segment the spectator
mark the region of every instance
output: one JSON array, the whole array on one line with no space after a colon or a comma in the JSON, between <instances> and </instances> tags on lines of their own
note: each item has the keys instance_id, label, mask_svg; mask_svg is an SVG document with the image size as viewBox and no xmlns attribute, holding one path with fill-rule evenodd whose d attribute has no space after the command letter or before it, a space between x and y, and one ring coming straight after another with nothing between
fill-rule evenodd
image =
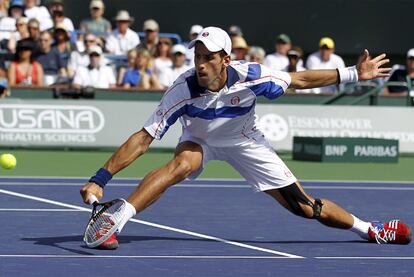
<instances>
[{"instance_id":1,"label":"spectator","mask_svg":"<svg viewBox=\"0 0 414 277\"><path fill-rule=\"evenodd\" d=\"M166 88L169 86L169 82L166 78L167 71L172 67L172 61L170 55L171 48L172 46L172 42L170 38L160 38L158 42L154 63L154 71L158 79L163 87Z\"/></svg>"},{"instance_id":2,"label":"spectator","mask_svg":"<svg viewBox=\"0 0 414 277\"><path fill-rule=\"evenodd\" d=\"M91 32L96 34L101 35L108 33L110 33L112 30L111 24L108 20L103 17L105 7L103 1L99 0L92 0L90 3L90 18L82 20L80 24L80 30L86 32Z\"/></svg>"},{"instance_id":3,"label":"spectator","mask_svg":"<svg viewBox=\"0 0 414 277\"><path fill-rule=\"evenodd\" d=\"M24 15L24 4L23 0L13 0L10 4L9 8L8 9L8 16L0 18L0 40L6 40L10 39L12 32L16 31L16 20Z\"/></svg>"},{"instance_id":4,"label":"spectator","mask_svg":"<svg viewBox=\"0 0 414 277\"><path fill-rule=\"evenodd\" d=\"M244 38L240 36L233 36L232 38L231 36L232 44L232 59L237 60L247 60L248 45L247 44Z\"/></svg>"},{"instance_id":5,"label":"spectator","mask_svg":"<svg viewBox=\"0 0 414 277\"><path fill-rule=\"evenodd\" d=\"M32 55L35 60L40 53L40 32L41 34L40 27L40 23L37 19L33 18L28 21L28 23L29 39L33 41L33 44Z\"/></svg>"},{"instance_id":6,"label":"spectator","mask_svg":"<svg viewBox=\"0 0 414 277\"><path fill-rule=\"evenodd\" d=\"M312 54L308 57L306 65L307 69L327 69L344 68L345 64L342 58L334 53L335 51L335 44L332 38L326 37L320 38L319 47L319 51ZM311 89L313 93L329 93L338 91L338 86L334 85L324 87Z\"/></svg>"},{"instance_id":7,"label":"spectator","mask_svg":"<svg viewBox=\"0 0 414 277\"><path fill-rule=\"evenodd\" d=\"M140 48L147 49L154 58L155 55L157 46L159 38L158 36L159 32L159 25L156 21L152 19L149 19L144 22L143 27L145 34L144 41L137 47Z\"/></svg>"},{"instance_id":8,"label":"spectator","mask_svg":"<svg viewBox=\"0 0 414 277\"><path fill-rule=\"evenodd\" d=\"M15 57L10 66L8 70L8 78L10 86L19 85L26 85L43 86L44 76L42 66L37 62L32 59L33 40L27 39L23 39L19 41L18 40L17 44Z\"/></svg>"},{"instance_id":9,"label":"spectator","mask_svg":"<svg viewBox=\"0 0 414 277\"><path fill-rule=\"evenodd\" d=\"M249 61L252 62L256 62L262 64L263 64L265 57L265 52L263 48L258 46L251 46L248 52Z\"/></svg>"},{"instance_id":10,"label":"spectator","mask_svg":"<svg viewBox=\"0 0 414 277\"><path fill-rule=\"evenodd\" d=\"M9 0L0 0L0 18L6 17L8 16L8 12Z\"/></svg>"},{"instance_id":11,"label":"spectator","mask_svg":"<svg viewBox=\"0 0 414 277\"><path fill-rule=\"evenodd\" d=\"M76 51L76 45L70 41L70 37L66 29L65 30L66 26L62 25L56 25L53 34L54 44L53 42L53 47L57 49L60 54L63 61L64 67L67 68L69 59L72 52L72 51Z\"/></svg>"},{"instance_id":12,"label":"spectator","mask_svg":"<svg viewBox=\"0 0 414 277\"><path fill-rule=\"evenodd\" d=\"M153 74L150 68L151 61L152 57L150 53L147 49L137 49L137 56L135 66L135 68L128 70L125 74L123 82L123 87L128 88L135 87L139 89L163 89L162 85L160 84L155 74Z\"/></svg>"},{"instance_id":13,"label":"spectator","mask_svg":"<svg viewBox=\"0 0 414 277\"><path fill-rule=\"evenodd\" d=\"M16 49L16 45L18 41L22 39L29 38L30 35L28 29L28 19L25 17L21 17L16 20L16 31L12 33L11 32L10 38L8 42L8 48L11 53L15 53Z\"/></svg>"},{"instance_id":14,"label":"spectator","mask_svg":"<svg viewBox=\"0 0 414 277\"><path fill-rule=\"evenodd\" d=\"M79 67L75 74L73 81L73 87L76 88L92 87L97 88L114 88L116 84L115 77L112 70L109 66L103 65L101 64L102 50L98 45L92 45L89 50L90 64L86 67Z\"/></svg>"},{"instance_id":15,"label":"spectator","mask_svg":"<svg viewBox=\"0 0 414 277\"><path fill-rule=\"evenodd\" d=\"M2 77L0 77L0 99L3 98L7 97L11 95L8 86L8 82L6 78Z\"/></svg>"},{"instance_id":16,"label":"spectator","mask_svg":"<svg viewBox=\"0 0 414 277\"><path fill-rule=\"evenodd\" d=\"M196 38L203 28L201 25L193 25L190 29L188 37L189 41L184 43L183 45L186 47L186 62L190 67L194 66L194 48L188 49L188 46L189 42Z\"/></svg>"},{"instance_id":17,"label":"spectator","mask_svg":"<svg viewBox=\"0 0 414 277\"><path fill-rule=\"evenodd\" d=\"M74 27L73 23L71 19L67 17L65 17L64 10L64 5L63 0L52 0L49 4L49 11L51 15L54 27L55 26L60 25L64 25L69 32L70 32L74 31Z\"/></svg>"},{"instance_id":18,"label":"spectator","mask_svg":"<svg viewBox=\"0 0 414 277\"><path fill-rule=\"evenodd\" d=\"M276 39L275 48L276 51L274 53L270 54L265 57L264 65L269 67L274 70L283 71L287 71L287 66L288 68L289 61L287 57L287 52L291 49L292 43L291 45L291 40L288 35L284 34L280 34Z\"/></svg>"},{"instance_id":19,"label":"spectator","mask_svg":"<svg viewBox=\"0 0 414 277\"><path fill-rule=\"evenodd\" d=\"M288 51L287 55L289 62L288 68L287 71L290 72L295 72L307 70L303 67L303 60L302 62L303 55L303 51L300 47L296 46L294 46Z\"/></svg>"},{"instance_id":20,"label":"spectator","mask_svg":"<svg viewBox=\"0 0 414 277\"><path fill-rule=\"evenodd\" d=\"M71 52L67 68L69 77L73 77L76 71L79 67L86 67L88 66L90 62L89 55L90 48L95 45L96 45L100 46L98 44L97 36L91 33L87 33L84 37L83 43L84 45L82 49L84 49L82 51L76 50L78 51L73 51ZM106 65L108 64L108 60L104 57L100 57L101 65Z\"/></svg>"},{"instance_id":21,"label":"spectator","mask_svg":"<svg viewBox=\"0 0 414 277\"><path fill-rule=\"evenodd\" d=\"M177 44L172 47L171 51L172 59L172 66L166 71L166 75L165 76L168 81L168 85L167 87L171 86L176 79L183 73L190 69L192 67L186 64L186 49L185 45Z\"/></svg>"},{"instance_id":22,"label":"spectator","mask_svg":"<svg viewBox=\"0 0 414 277\"><path fill-rule=\"evenodd\" d=\"M109 37L107 38L106 47L109 53L117 55L126 55L128 51L136 47L140 42L139 36L134 31L129 28L134 20L132 16L131 18L127 10L122 10L118 12L118 13L115 19L117 27Z\"/></svg>"},{"instance_id":23,"label":"spectator","mask_svg":"<svg viewBox=\"0 0 414 277\"><path fill-rule=\"evenodd\" d=\"M393 66L392 70L389 77L384 81L389 82L407 82L407 81L411 83L411 89L410 93L413 97L414 89L414 47L407 52L406 61L406 65L397 65ZM407 86L396 86L392 85L394 86L389 86L384 88L384 94L393 95L403 95L407 93Z\"/></svg>"},{"instance_id":24,"label":"spectator","mask_svg":"<svg viewBox=\"0 0 414 277\"><path fill-rule=\"evenodd\" d=\"M25 16L30 19L34 18L38 20L40 24L39 26L41 31L47 30L53 28L53 22L47 8L43 6L38 6L37 2L39 2L36 0L25 0Z\"/></svg>"},{"instance_id":25,"label":"spectator","mask_svg":"<svg viewBox=\"0 0 414 277\"><path fill-rule=\"evenodd\" d=\"M229 33L230 38L232 38L236 36L239 37L243 37L243 33L240 27L236 25L231 25L233 26L230 26L228 30L228 35Z\"/></svg>"},{"instance_id":26,"label":"spectator","mask_svg":"<svg viewBox=\"0 0 414 277\"><path fill-rule=\"evenodd\" d=\"M128 70L135 68L136 61L137 55L137 49L132 49L128 51L127 56L127 66L120 67L118 71L117 84L117 85L122 86L125 74Z\"/></svg>"},{"instance_id":27,"label":"spectator","mask_svg":"<svg viewBox=\"0 0 414 277\"><path fill-rule=\"evenodd\" d=\"M52 38L51 34L47 31L43 31L40 36L40 40L41 52L37 59L37 60L42 66L44 74L44 84L47 86L55 83L58 79L58 77L66 77L67 73L63 63L63 61L59 53L56 48L52 48Z\"/></svg>"}]
</instances>

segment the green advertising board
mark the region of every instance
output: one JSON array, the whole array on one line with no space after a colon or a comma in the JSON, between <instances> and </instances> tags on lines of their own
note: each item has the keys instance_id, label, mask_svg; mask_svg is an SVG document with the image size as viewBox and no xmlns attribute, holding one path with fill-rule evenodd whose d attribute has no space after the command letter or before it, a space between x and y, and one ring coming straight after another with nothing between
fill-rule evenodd
<instances>
[{"instance_id":1,"label":"green advertising board","mask_svg":"<svg viewBox=\"0 0 414 277\"><path fill-rule=\"evenodd\" d=\"M293 142L293 159L296 160L317 161L326 162L344 162L397 163L399 155L399 145L398 140L367 138L352 138L330 137L294 137Z\"/></svg>"}]
</instances>

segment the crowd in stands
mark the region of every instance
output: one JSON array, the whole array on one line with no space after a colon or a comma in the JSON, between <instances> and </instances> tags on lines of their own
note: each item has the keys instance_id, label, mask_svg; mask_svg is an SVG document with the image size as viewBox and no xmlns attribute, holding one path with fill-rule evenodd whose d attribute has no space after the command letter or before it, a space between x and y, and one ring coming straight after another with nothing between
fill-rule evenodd
<instances>
[{"instance_id":1,"label":"crowd in stands","mask_svg":"<svg viewBox=\"0 0 414 277\"><path fill-rule=\"evenodd\" d=\"M194 54L193 49L188 49L187 44L200 33L203 27L195 24L190 28L187 41L178 43L170 36L160 36L160 26L154 19L147 19L143 24L141 37L131 27L134 19L127 10L119 10L112 22L105 18L105 3L101 0L90 0L89 5L90 17L83 20L75 26L71 19L65 16L65 7L62 0L49 0L47 6L41 5L39 0L0 0L0 50L4 58L0 60L0 89L2 97L7 96L7 86L36 86L69 85L74 88L92 87L97 88L116 88L154 90L164 90L170 86L179 75L194 66L193 58ZM329 37L322 37L318 45L319 49L304 59L304 54L301 48L294 45L287 34L280 34L275 38L274 52L266 54L262 47L248 44L239 26L230 26L227 30L232 40L232 59L261 63L275 70L293 72L308 69L329 69L346 67L343 59L335 53L335 41ZM394 65L391 76L387 79L375 81L374 85L390 82L408 82L414 87L414 48L408 51L406 65ZM331 93L346 88L334 86L296 91L300 93ZM408 86L386 86L385 93L396 94L406 93Z\"/></svg>"}]
</instances>

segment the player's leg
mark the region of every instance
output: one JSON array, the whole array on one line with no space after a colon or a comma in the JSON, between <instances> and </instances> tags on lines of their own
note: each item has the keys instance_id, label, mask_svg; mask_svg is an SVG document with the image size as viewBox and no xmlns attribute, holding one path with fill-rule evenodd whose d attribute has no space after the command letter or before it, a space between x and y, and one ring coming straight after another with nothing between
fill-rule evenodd
<instances>
[{"instance_id":1,"label":"player's leg","mask_svg":"<svg viewBox=\"0 0 414 277\"><path fill-rule=\"evenodd\" d=\"M190 141L186 141L181 143L177 146L174 158L164 166L154 170L145 176L141 183L139 185L131 194L128 198L127 201L135 207L136 212L140 212L157 200L166 189L175 184L183 180L193 172L197 170L201 166L203 158L203 152L202 147L198 144Z\"/></svg>"}]
</instances>

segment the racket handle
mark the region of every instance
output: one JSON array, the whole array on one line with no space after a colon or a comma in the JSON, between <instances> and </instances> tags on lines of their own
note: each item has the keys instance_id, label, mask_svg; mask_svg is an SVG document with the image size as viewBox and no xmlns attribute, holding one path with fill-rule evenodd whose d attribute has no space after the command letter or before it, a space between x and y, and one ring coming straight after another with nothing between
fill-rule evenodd
<instances>
[{"instance_id":1,"label":"racket handle","mask_svg":"<svg viewBox=\"0 0 414 277\"><path fill-rule=\"evenodd\" d=\"M94 204L95 203L99 203L99 202L96 196L94 195L90 195L89 199L88 201L90 205Z\"/></svg>"}]
</instances>

